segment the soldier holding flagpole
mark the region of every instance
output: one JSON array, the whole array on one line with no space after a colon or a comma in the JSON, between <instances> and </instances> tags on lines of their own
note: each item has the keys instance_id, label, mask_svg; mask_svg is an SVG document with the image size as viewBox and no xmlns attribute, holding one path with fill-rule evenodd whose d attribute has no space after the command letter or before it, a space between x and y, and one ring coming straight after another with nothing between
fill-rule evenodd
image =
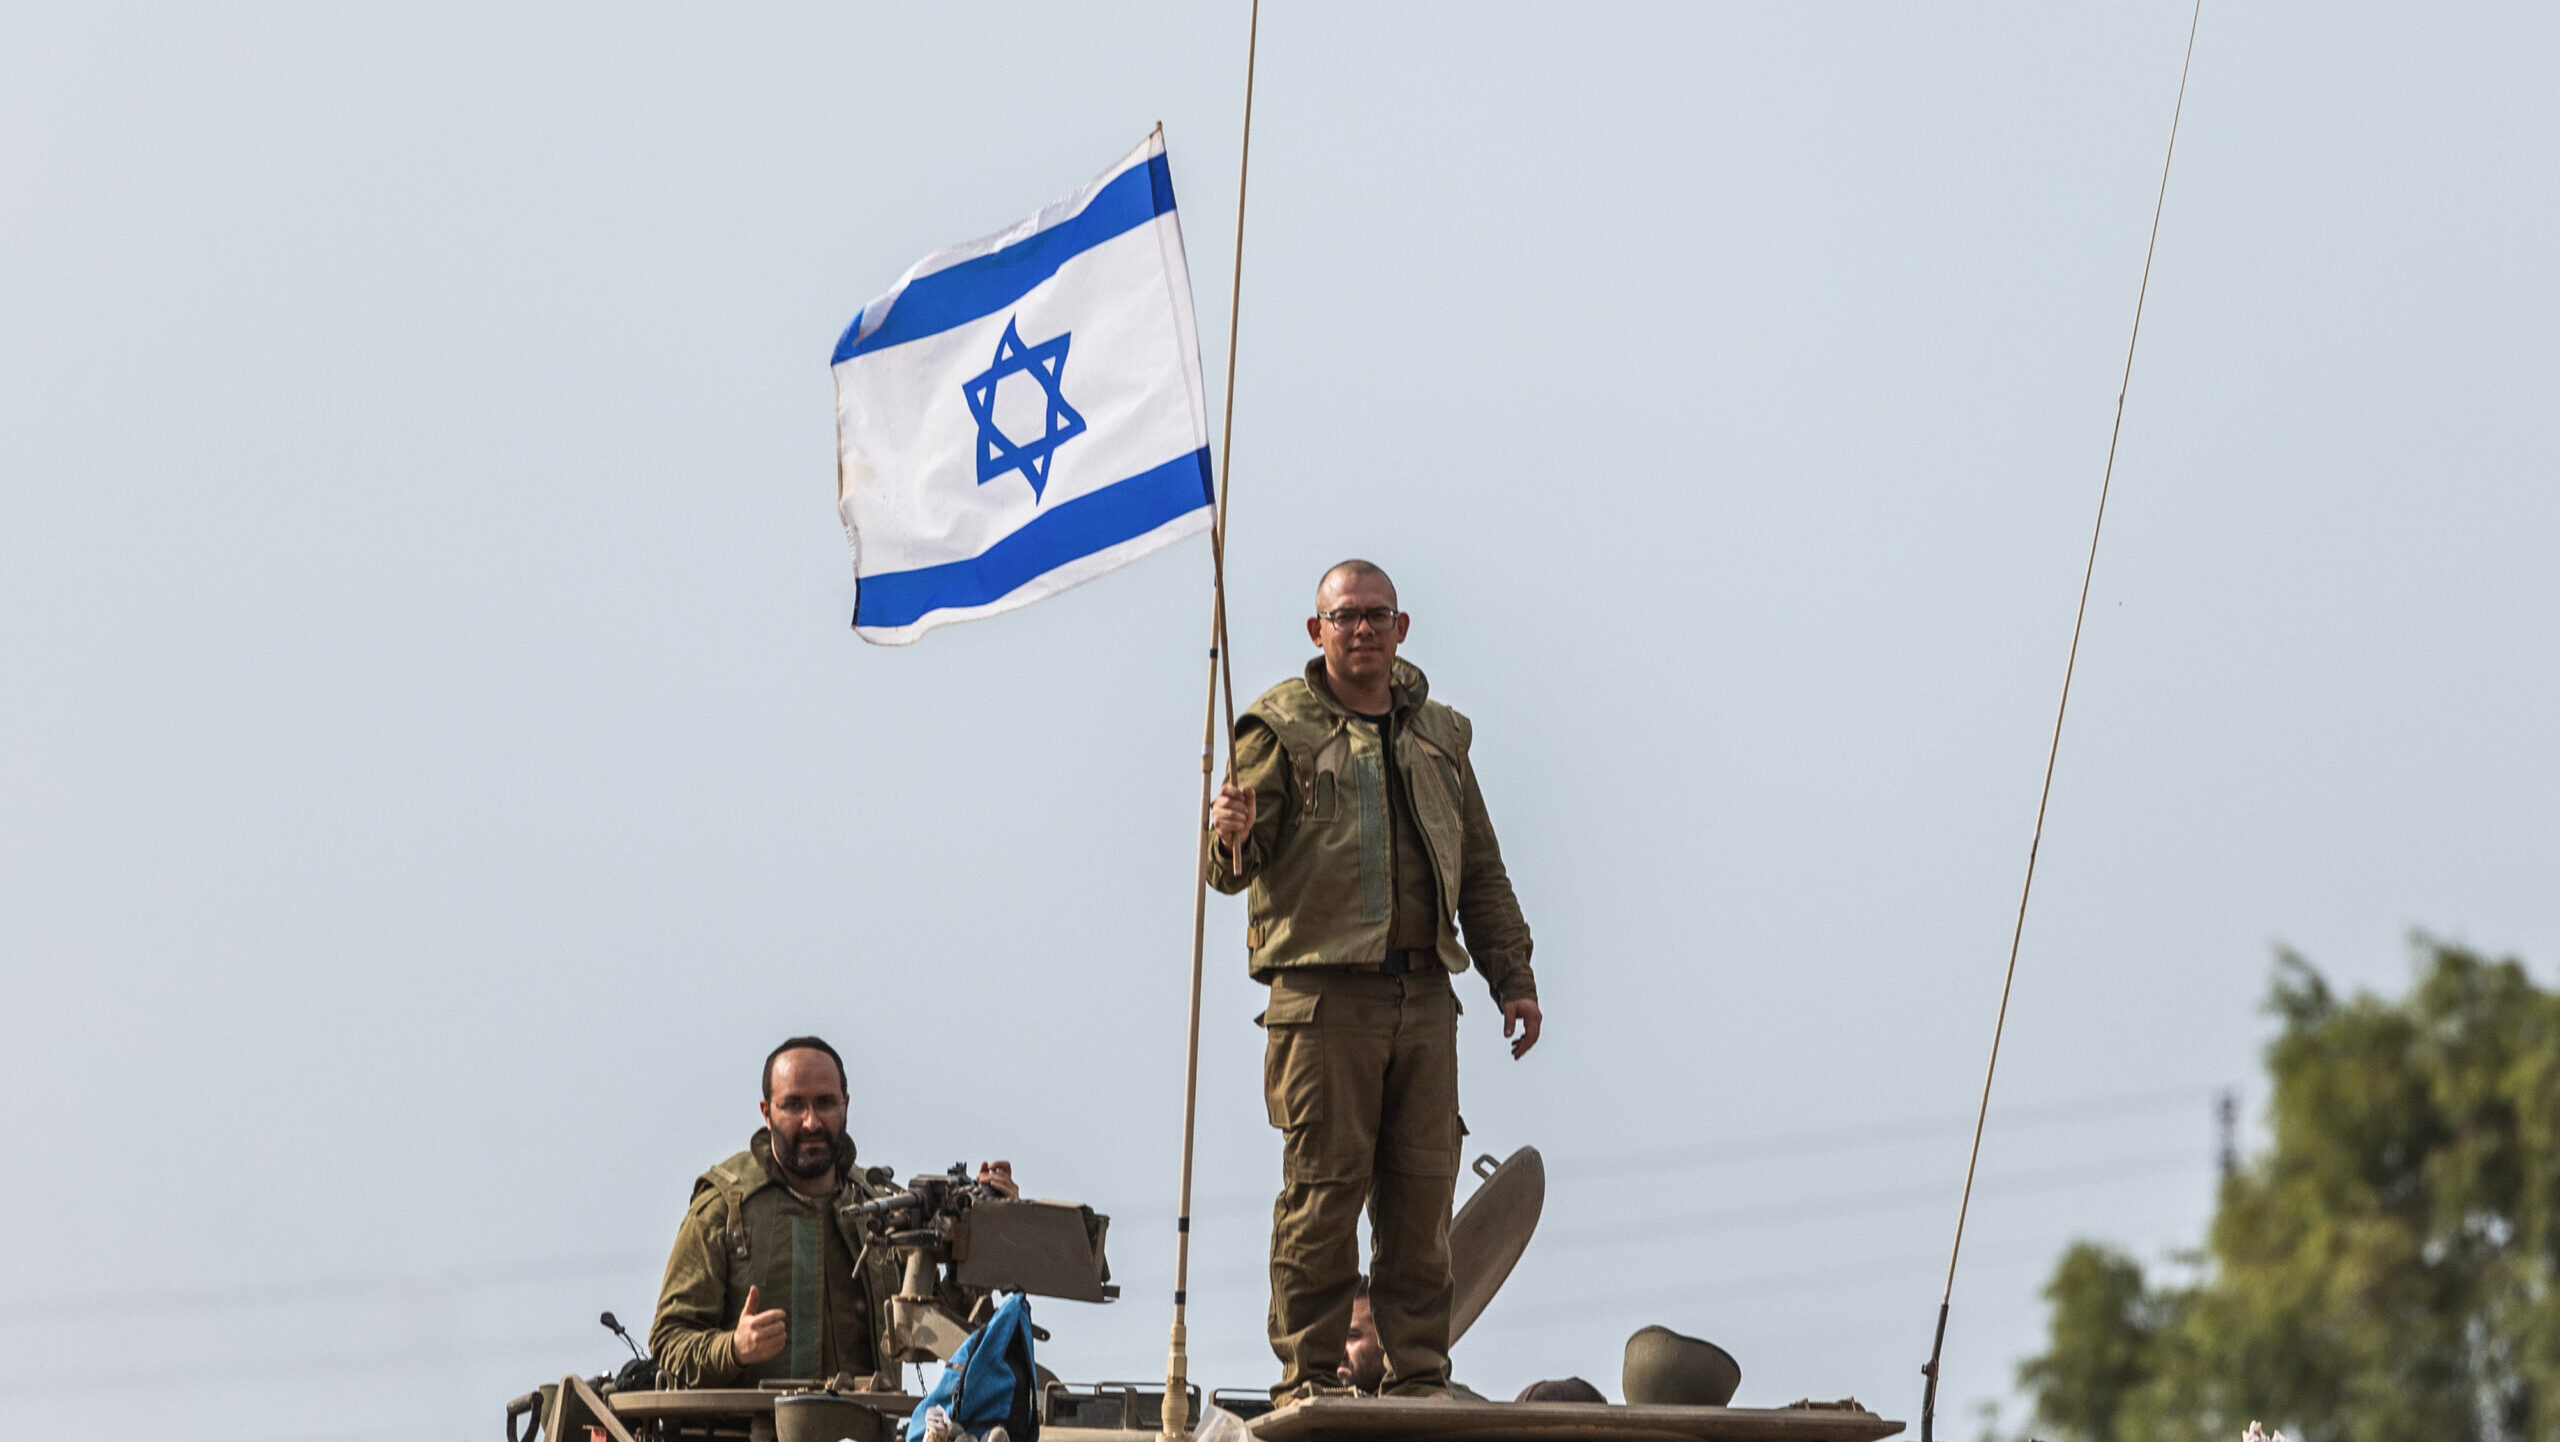
<instances>
[{"instance_id":1,"label":"soldier holding flagpole","mask_svg":"<svg viewBox=\"0 0 2560 1442\"><path fill-rule=\"evenodd\" d=\"M1189 273L1161 127L1089 185L1006 229L926 256L847 325L833 354L839 445L838 502L858 581L853 630L867 642L903 646L944 625L998 614L1041 601L1199 533L1211 537L1212 605L1208 726L1213 727L1223 678L1223 507L1213 477ZM1163 1430L1168 1439L1188 1434L1186 1312L1206 883L1196 878L1174 1294ZM1213 772L1204 734L1199 814L1206 822ZM1252 48L1248 42L1246 132L1249 154ZM1240 277L1243 189L1240 166L1237 239ZM1231 289L1229 392L1235 356Z\"/></svg>"},{"instance_id":2,"label":"soldier holding flagpole","mask_svg":"<svg viewBox=\"0 0 2560 1442\"><path fill-rule=\"evenodd\" d=\"M1285 1399L1336 1389L1360 1273L1356 1226L1364 1204L1372 1218L1371 1307L1386 1359L1385 1393L1446 1396L1453 1292L1448 1235L1464 1130L1458 1114L1455 974L1473 965L1486 976L1516 1059L1537 1043L1541 1024L1531 946L1470 757L1471 723L1430 694L1424 673L1396 655L1412 623L1383 569L1355 559L1325 573L1307 633L1321 654L1254 703L1237 722L1234 769L1211 809L1207 861L1211 883L1224 892L1247 891L1250 969L1272 992L1264 1015L1268 1118L1283 1134L1284 1178L1273 1216L1269 1337L1285 1371L1273 1395Z\"/></svg>"}]
</instances>

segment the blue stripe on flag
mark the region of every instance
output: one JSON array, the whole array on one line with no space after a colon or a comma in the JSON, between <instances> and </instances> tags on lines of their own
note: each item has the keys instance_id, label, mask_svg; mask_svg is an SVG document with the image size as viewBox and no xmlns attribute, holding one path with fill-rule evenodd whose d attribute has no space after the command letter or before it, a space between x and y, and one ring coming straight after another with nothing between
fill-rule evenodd
<instances>
[{"instance_id":1,"label":"blue stripe on flag","mask_svg":"<svg viewBox=\"0 0 2560 1442\"><path fill-rule=\"evenodd\" d=\"M928 336L1005 309L1052 276L1063 264L1080 254L1175 209L1166 156L1158 153L1143 167L1133 167L1104 186L1081 211L1063 222L1002 249L915 279L899 294L878 330L859 337L860 315L842 334L831 364Z\"/></svg>"},{"instance_id":2,"label":"blue stripe on flag","mask_svg":"<svg viewBox=\"0 0 2560 1442\"><path fill-rule=\"evenodd\" d=\"M855 627L888 628L911 624L934 610L982 606L1000 599L1057 567L1145 534L1211 502L1210 455L1204 448L1073 500L1041 514L976 557L910 570L863 577L858 581Z\"/></svg>"}]
</instances>

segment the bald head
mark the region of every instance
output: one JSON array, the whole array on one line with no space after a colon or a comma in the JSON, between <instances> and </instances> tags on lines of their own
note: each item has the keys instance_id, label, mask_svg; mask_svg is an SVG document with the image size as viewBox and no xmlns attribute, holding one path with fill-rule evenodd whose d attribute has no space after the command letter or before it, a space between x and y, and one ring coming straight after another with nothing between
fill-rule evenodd
<instances>
[{"instance_id":1,"label":"bald head","mask_svg":"<svg viewBox=\"0 0 2560 1442\"><path fill-rule=\"evenodd\" d=\"M1337 563L1320 578L1316 607L1320 611L1331 609L1340 590L1356 581L1368 580L1384 587L1387 603L1391 605L1398 603L1393 581L1381 567L1367 560L1355 558Z\"/></svg>"},{"instance_id":2,"label":"bald head","mask_svg":"<svg viewBox=\"0 0 2560 1442\"><path fill-rule=\"evenodd\" d=\"M1352 559L1336 564L1322 577L1317 594L1317 614L1306 621L1310 640L1323 652L1327 678L1336 700L1366 715L1384 714L1392 704L1390 681L1396 651L1408 634L1410 618L1400 610L1394 585L1383 569L1366 560Z\"/></svg>"}]
</instances>

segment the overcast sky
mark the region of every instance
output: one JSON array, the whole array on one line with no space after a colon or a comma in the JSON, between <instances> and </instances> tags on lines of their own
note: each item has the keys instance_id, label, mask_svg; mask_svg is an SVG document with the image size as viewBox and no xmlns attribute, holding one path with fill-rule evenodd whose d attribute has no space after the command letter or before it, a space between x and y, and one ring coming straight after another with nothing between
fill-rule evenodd
<instances>
[{"instance_id":1,"label":"overcast sky","mask_svg":"<svg viewBox=\"0 0 2560 1442\"><path fill-rule=\"evenodd\" d=\"M812 1029L848 1050L862 1157L910 1172L1003 1154L1035 1190L1110 1212L1120 1303L1042 1305L1048 1364L1078 1380L1161 1376L1170 1282L1208 556L1195 542L1041 606L886 651L853 638L826 360L839 329L915 259L1067 194L1164 122L1215 395L1222 382L1246 30L1243 3L1092 6L15 6L0 24L0 994L2 1403L27 1431L72 1428L110 1391L189 1439L486 1437L511 1394L617 1358L596 1311L641 1323L694 1175L745 1142L765 1048ZM1274 4L1264 14L1233 447L1232 615L1246 696L1296 670L1317 573L1351 553L1389 566L1415 619L1407 653L1477 725L1477 760L1537 945L1548 1038L1514 1065L1478 981L1462 979L1465 1110L1476 1150L1544 1149L1553 1175L1544 1232L1456 1362L1487 1393L1578 1372L1615 1394L1623 1338L1656 1321L1728 1346L1754 1406L1851 1394L1913 1424L2187 28L2186 6ZM2215 1089L2239 1087L2254 1136L2271 954L2289 944L2346 984L2399 988L2413 929L2560 964L2560 451L2558 10L2207 3L1946 1355L1950 1428L2011 1394L2060 1247L2092 1235L2156 1260L2199 1241L2213 1193ZM1211 905L1193 1331L1195 1377L1268 1384L1261 1265L1278 1144L1264 1123L1239 903Z\"/></svg>"}]
</instances>

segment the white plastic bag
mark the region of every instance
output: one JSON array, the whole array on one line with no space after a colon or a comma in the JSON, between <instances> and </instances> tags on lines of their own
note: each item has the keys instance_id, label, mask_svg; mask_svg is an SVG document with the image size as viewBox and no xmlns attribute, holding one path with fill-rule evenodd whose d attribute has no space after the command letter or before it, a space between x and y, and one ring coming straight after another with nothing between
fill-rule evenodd
<instances>
[{"instance_id":1,"label":"white plastic bag","mask_svg":"<svg viewBox=\"0 0 2560 1442\"><path fill-rule=\"evenodd\" d=\"M1201 1414L1194 1424L1191 1433L1191 1442L1249 1442L1249 1432L1243 1419L1211 1403L1204 1403Z\"/></svg>"}]
</instances>

